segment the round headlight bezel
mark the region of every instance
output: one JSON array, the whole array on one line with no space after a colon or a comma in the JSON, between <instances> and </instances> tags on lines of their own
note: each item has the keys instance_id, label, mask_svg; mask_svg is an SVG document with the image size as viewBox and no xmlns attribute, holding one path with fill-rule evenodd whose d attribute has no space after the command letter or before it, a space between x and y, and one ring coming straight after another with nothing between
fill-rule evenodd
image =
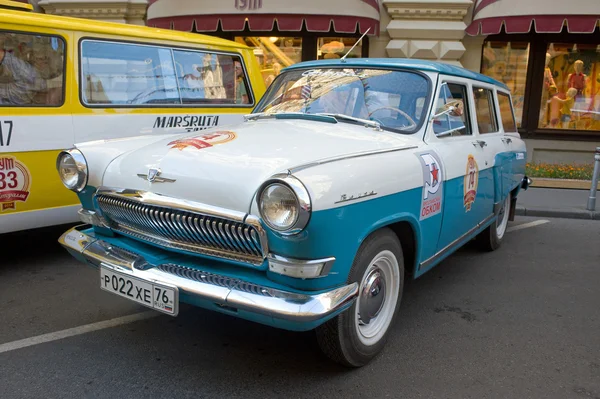
<instances>
[{"instance_id":1,"label":"round headlight bezel","mask_svg":"<svg viewBox=\"0 0 600 399\"><path fill-rule=\"evenodd\" d=\"M278 233L284 235L294 235L299 233L304 230L310 220L312 207L311 203L311 199L307 189L301 181L292 175L284 174L280 174L272 177L263 183L257 192L256 201L261 218L269 228ZM290 190L295 197L297 210L297 216L293 224L286 228L282 228L274 224L263 214L262 207L263 196L267 191L265 190L274 185L280 185Z\"/></svg>"},{"instance_id":2,"label":"round headlight bezel","mask_svg":"<svg viewBox=\"0 0 600 399\"><path fill-rule=\"evenodd\" d=\"M87 162L82 152L75 148L61 151L56 159L56 168L62 183L68 189L78 193L82 191L87 186L89 174ZM77 179L76 184L72 185L67 184L61 171L61 162L67 156L72 158L77 169Z\"/></svg>"}]
</instances>

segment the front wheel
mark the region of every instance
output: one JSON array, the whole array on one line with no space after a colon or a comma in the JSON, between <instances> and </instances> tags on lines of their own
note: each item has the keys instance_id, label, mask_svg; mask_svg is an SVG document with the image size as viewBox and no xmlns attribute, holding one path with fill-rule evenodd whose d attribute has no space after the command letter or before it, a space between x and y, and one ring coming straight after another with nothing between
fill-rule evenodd
<instances>
[{"instance_id":1,"label":"front wheel","mask_svg":"<svg viewBox=\"0 0 600 399\"><path fill-rule=\"evenodd\" d=\"M506 197L499 212L495 223L493 223L480 233L476 238L478 245L483 249L489 251L493 251L499 248L507 228L511 207L511 194L509 193Z\"/></svg>"},{"instance_id":2,"label":"front wheel","mask_svg":"<svg viewBox=\"0 0 600 399\"><path fill-rule=\"evenodd\" d=\"M366 364L379 354L385 345L390 327L398 311L403 291L404 277L404 265L402 247L396 235L390 229L383 229L374 233L365 240L359 249L349 274L348 283L357 282L359 286L358 298L348 310L320 326L316 330L317 340L322 351L331 359L346 366L359 367Z\"/></svg>"}]
</instances>

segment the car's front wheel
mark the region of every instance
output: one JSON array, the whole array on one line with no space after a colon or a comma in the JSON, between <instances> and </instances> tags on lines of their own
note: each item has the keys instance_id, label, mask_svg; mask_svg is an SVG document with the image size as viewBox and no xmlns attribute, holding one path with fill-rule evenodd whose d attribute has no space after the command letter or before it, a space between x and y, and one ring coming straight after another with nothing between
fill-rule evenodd
<instances>
[{"instance_id":1,"label":"car's front wheel","mask_svg":"<svg viewBox=\"0 0 600 399\"><path fill-rule=\"evenodd\" d=\"M508 225L510 210L511 212L511 194L509 193L506 197L498 214L496 221L489 226L476 237L476 241L482 249L489 251L493 251L499 248L506 231Z\"/></svg>"},{"instance_id":2,"label":"car's front wheel","mask_svg":"<svg viewBox=\"0 0 600 399\"><path fill-rule=\"evenodd\" d=\"M348 277L348 283L357 282L359 286L358 298L349 309L316 329L317 340L322 351L331 359L346 366L357 367L365 365L381 351L385 345L390 328L398 311L403 291L404 277L404 265L402 247L396 235L390 229L383 229L374 233L365 240L358 251Z\"/></svg>"}]
</instances>

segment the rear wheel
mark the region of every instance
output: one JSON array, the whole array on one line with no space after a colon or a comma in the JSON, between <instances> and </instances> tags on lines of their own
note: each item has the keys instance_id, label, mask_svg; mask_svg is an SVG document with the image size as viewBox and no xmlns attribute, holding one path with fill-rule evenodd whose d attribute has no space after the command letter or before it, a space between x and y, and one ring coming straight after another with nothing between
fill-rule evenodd
<instances>
[{"instance_id":1,"label":"rear wheel","mask_svg":"<svg viewBox=\"0 0 600 399\"><path fill-rule=\"evenodd\" d=\"M404 278L404 264L401 244L395 234L390 229L381 229L367 238L358 251L349 275L348 283L357 282L359 286L359 294L357 299L349 309L316 329L317 340L322 351L331 359L346 366L355 367L363 366L379 354L385 345L390 327L398 311L403 290Z\"/></svg>"},{"instance_id":2,"label":"rear wheel","mask_svg":"<svg viewBox=\"0 0 600 399\"><path fill-rule=\"evenodd\" d=\"M511 194L509 194L504 201L498 215L495 223L493 223L484 230L477 236L476 241L481 248L488 251L493 251L499 248L501 245L502 240L506 232L510 214L512 201L511 200Z\"/></svg>"}]
</instances>

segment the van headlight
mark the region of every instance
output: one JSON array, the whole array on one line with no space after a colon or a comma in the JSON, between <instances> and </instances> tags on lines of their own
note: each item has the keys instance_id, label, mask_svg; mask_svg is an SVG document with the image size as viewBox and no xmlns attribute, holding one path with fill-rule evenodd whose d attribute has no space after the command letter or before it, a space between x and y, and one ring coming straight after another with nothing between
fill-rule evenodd
<instances>
[{"instance_id":1,"label":"van headlight","mask_svg":"<svg viewBox=\"0 0 600 399\"><path fill-rule=\"evenodd\" d=\"M274 176L262 185L257 197L257 201L260 214L264 222L272 229L280 233L287 235L297 234L305 228L310 218L311 210L311 201L307 189L296 177L286 174Z\"/></svg>"},{"instance_id":2,"label":"van headlight","mask_svg":"<svg viewBox=\"0 0 600 399\"><path fill-rule=\"evenodd\" d=\"M56 166L61 180L65 186L72 191L79 192L83 190L87 184L88 176L88 169L86 160L82 153L76 149L71 149L69 150L61 151L58 156Z\"/></svg>"}]
</instances>

